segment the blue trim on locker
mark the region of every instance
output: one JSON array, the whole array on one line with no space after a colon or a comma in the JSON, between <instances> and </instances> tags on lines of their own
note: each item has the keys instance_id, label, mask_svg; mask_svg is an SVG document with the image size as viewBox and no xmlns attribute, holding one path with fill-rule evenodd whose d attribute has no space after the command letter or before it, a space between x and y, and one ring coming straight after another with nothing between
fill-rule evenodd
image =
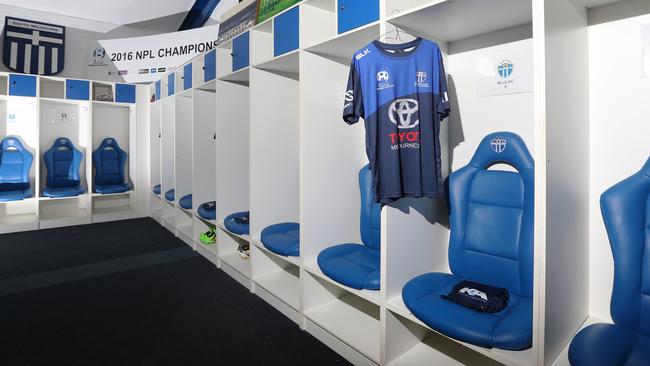
<instances>
[{"instance_id":1,"label":"blue trim on locker","mask_svg":"<svg viewBox=\"0 0 650 366\"><path fill-rule=\"evenodd\" d=\"M192 67L192 63L188 63L190 64L186 64L183 68L183 90L187 90L192 88L192 74L193 72Z\"/></svg>"},{"instance_id":2,"label":"blue trim on locker","mask_svg":"<svg viewBox=\"0 0 650 366\"><path fill-rule=\"evenodd\" d=\"M299 45L299 9L297 6L274 18L274 56L278 56L289 52L298 49Z\"/></svg>"},{"instance_id":3,"label":"blue trim on locker","mask_svg":"<svg viewBox=\"0 0 650 366\"><path fill-rule=\"evenodd\" d=\"M66 99L77 100L90 100L90 82L86 80L82 80L66 79Z\"/></svg>"},{"instance_id":4,"label":"blue trim on locker","mask_svg":"<svg viewBox=\"0 0 650 366\"><path fill-rule=\"evenodd\" d=\"M216 50L213 50L208 53L204 55L204 82L207 82L216 79Z\"/></svg>"},{"instance_id":5,"label":"blue trim on locker","mask_svg":"<svg viewBox=\"0 0 650 366\"><path fill-rule=\"evenodd\" d=\"M36 76L31 75L11 74L9 76L9 95L16 96L36 97L37 84L36 80Z\"/></svg>"},{"instance_id":6,"label":"blue trim on locker","mask_svg":"<svg viewBox=\"0 0 650 366\"><path fill-rule=\"evenodd\" d=\"M161 100L162 98L161 91L162 93L162 84L161 80L159 80L155 82L155 96L156 101Z\"/></svg>"},{"instance_id":7,"label":"blue trim on locker","mask_svg":"<svg viewBox=\"0 0 650 366\"><path fill-rule=\"evenodd\" d=\"M136 89L135 85L127 84L121 84L117 83L116 86L116 102L123 103L136 103Z\"/></svg>"},{"instance_id":8,"label":"blue trim on locker","mask_svg":"<svg viewBox=\"0 0 650 366\"><path fill-rule=\"evenodd\" d=\"M233 39L232 50L232 70L233 72L244 68L249 66L249 58L250 52L249 47L250 35L248 31L244 33Z\"/></svg>"},{"instance_id":9,"label":"blue trim on locker","mask_svg":"<svg viewBox=\"0 0 650 366\"><path fill-rule=\"evenodd\" d=\"M170 96L174 94L175 92L175 73L171 73L167 75L168 81L168 96Z\"/></svg>"},{"instance_id":10,"label":"blue trim on locker","mask_svg":"<svg viewBox=\"0 0 650 366\"><path fill-rule=\"evenodd\" d=\"M338 33L340 34L373 22L379 20L379 0L339 0L338 5Z\"/></svg>"}]
</instances>

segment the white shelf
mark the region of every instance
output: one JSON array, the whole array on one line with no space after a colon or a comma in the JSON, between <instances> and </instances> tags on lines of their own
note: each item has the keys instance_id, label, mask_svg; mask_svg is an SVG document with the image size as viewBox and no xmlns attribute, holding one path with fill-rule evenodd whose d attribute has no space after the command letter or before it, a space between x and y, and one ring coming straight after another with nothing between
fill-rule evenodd
<instances>
[{"instance_id":1,"label":"white shelf","mask_svg":"<svg viewBox=\"0 0 650 366\"><path fill-rule=\"evenodd\" d=\"M91 101L83 100L62 99L56 98L45 98L41 97L38 101L45 102L73 105L80 106L89 106L90 102Z\"/></svg>"},{"instance_id":2,"label":"white shelf","mask_svg":"<svg viewBox=\"0 0 650 366\"><path fill-rule=\"evenodd\" d=\"M380 291L363 290L359 290L346 286L335 281L330 278L323 273L318 266L316 262L310 263L304 263L304 269L311 274L340 288L373 303L377 305L381 305Z\"/></svg>"},{"instance_id":3,"label":"white shelf","mask_svg":"<svg viewBox=\"0 0 650 366\"><path fill-rule=\"evenodd\" d=\"M354 348L379 364L380 350L380 326L379 319L369 315L374 312L379 313L379 309L367 309L368 304L361 302L354 295L349 294L314 308L305 310L305 316Z\"/></svg>"},{"instance_id":4,"label":"white shelf","mask_svg":"<svg viewBox=\"0 0 650 366\"><path fill-rule=\"evenodd\" d=\"M273 58L267 61L262 62L252 66L252 67L262 70L281 74L289 76L297 79L299 72L300 50L295 50L290 52Z\"/></svg>"},{"instance_id":5,"label":"white shelf","mask_svg":"<svg viewBox=\"0 0 650 366\"><path fill-rule=\"evenodd\" d=\"M250 235L244 234L237 234L230 231L226 228L223 222L220 222L216 225L227 234L231 236L250 243Z\"/></svg>"},{"instance_id":6,"label":"white shelf","mask_svg":"<svg viewBox=\"0 0 650 366\"><path fill-rule=\"evenodd\" d=\"M269 255L273 256L274 257L290 263L295 266L300 266L300 257L284 256L280 255L273 252L266 248L262 243L257 240L252 240L252 242L255 246Z\"/></svg>"},{"instance_id":7,"label":"white shelf","mask_svg":"<svg viewBox=\"0 0 650 366\"><path fill-rule=\"evenodd\" d=\"M355 52L372 41L380 36L380 27L379 22L374 22L346 33L341 34L306 49L307 51L325 57L331 58L341 63L349 64Z\"/></svg>"},{"instance_id":8,"label":"white shelf","mask_svg":"<svg viewBox=\"0 0 650 366\"><path fill-rule=\"evenodd\" d=\"M262 276L253 280L257 283L257 284L296 310L299 309L300 297L300 281L298 277L290 273L285 270L285 271L278 272Z\"/></svg>"},{"instance_id":9,"label":"white shelf","mask_svg":"<svg viewBox=\"0 0 650 366\"><path fill-rule=\"evenodd\" d=\"M130 190L126 192L112 193L108 193L104 194L100 193L92 193L91 196L94 197L108 197L121 196L130 195L130 194L135 192L134 190Z\"/></svg>"},{"instance_id":10,"label":"white shelf","mask_svg":"<svg viewBox=\"0 0 650 366\"><path fill-rule=\"evenodd\" d=\"M250 278L250 258L245 260L240 257L238 252L236 250L235 252L224 254L220 254L219 257L221 261L227 264L241 274L247 278Z\"/></svg>"},{"instance_id":11,"label":"white shelf","mask_svg":"<svg viewBox=\"0 0 650 366\"><path fill-rule=\"evenodd\" d=\"M237 83L242 84L248 84L250 80L250 69L248 66L237 71L219 77L219 80Z\"/></svg>"},{"instance_id":12,"label":"white shelf","mask_svg":"<svg viewBox=\"0 0 650 366\"><path fill-rule=\"evenodd\" d=\"M124 108L124 107L129 108L135 106L135 104L125 103L118 102L114 102L100 101L94 100L91 102L95 105L103 105L115 107L119 107Z\"/></svg>"},{"instance_id":13,"label":"white shelf","mask_svg":"<svg viewBox=\"0 0 650 366\"><path fill-rule=\"evenodd\" d=\"M388 22L410 33L439 42L451 42L531 23L532 19L532 1L510 0L496 0L486 1L464 0L448 0L444 1L434 0L408 11L389 18Z\"/></svg>"},{"instance_id":14,"label":"white shelf","mask_svg":"<svg viewBox=\"0 0 650 366\"><path fill-rule=\"evenodd\" d=\"M90 197L90 195L86 193L77 196L63 197L45 197L41 196L37 199L42 202L60 201L71 200L79 199L83 198Z\"/></svg>"}]
</instances>

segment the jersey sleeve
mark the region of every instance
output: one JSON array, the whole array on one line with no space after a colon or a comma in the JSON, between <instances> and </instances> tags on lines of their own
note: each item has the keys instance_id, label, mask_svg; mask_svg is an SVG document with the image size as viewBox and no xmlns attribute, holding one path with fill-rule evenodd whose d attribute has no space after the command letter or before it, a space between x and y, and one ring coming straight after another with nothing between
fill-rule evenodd
<instances>
[{"instance_id":1,"label":"jersey sleeve","mask_svg":"<svg viewBox=\"0 0 650 366\"><path fill-rule=\"evenodd\" d=\"M449 116L450 110L450 104L448 94L446 74L444 67L443 57L439 49L437 50L438 62L438 68L439 72L437 90L438 88L438 95L436 109L440 121Z\"/></svg>"},{"instance_id":2,"label":"jersey sleeve","mask_svg":"<svg viewBox=\"0 0 650 366\"><path fill-rule=\"evenodd\" d=\"M363 99L360 78L356 61L353 60L351 65L345 97L343 112L343 119L346 123L351 124L358 122L359 118L364 116L364 112Z\"/></svg>"}]
</instances>

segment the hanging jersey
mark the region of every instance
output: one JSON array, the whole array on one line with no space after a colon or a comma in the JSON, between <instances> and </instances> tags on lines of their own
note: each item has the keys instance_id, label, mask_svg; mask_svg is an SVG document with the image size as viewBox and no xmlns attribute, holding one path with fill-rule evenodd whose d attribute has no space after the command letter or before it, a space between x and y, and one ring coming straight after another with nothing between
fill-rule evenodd
<instances>
[{"instance_id":1,"label":"hanging jersey","mask_svg":"<svg viewBox=\"0 0 650 366\"><path fill-rule=\"evenodd\" d=\"M366 130L366 150L373 176L373 184L376 202L388 203L402 197L440 197L443 193L439 137L440 123L449 113L450 106L447 95L447 87L442 55L437 43L418 38L406 44L393 45L374 41L355 53L351 66L344 106L343 119L350 124L354 124L363 116Z\"/></svg>"}]
</instances>

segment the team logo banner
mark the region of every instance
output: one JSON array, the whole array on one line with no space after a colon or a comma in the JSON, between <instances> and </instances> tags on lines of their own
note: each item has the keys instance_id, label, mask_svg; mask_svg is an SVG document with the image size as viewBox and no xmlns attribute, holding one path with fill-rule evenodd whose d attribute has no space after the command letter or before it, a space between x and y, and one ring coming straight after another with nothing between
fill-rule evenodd
<instances>
[{"instance_id":1,"label":"team logo banner","mask_svg":"<svg viewBox=\"0 0 650 366\"><path fill-rule=\"evenodd\" d=\"M5 17L3 52L3 62L5 66L14 71L22 73L44 75L52 75L60 73L64 68L65 27L61 26L15 18Z\"/></svg>"}]
</instances>

